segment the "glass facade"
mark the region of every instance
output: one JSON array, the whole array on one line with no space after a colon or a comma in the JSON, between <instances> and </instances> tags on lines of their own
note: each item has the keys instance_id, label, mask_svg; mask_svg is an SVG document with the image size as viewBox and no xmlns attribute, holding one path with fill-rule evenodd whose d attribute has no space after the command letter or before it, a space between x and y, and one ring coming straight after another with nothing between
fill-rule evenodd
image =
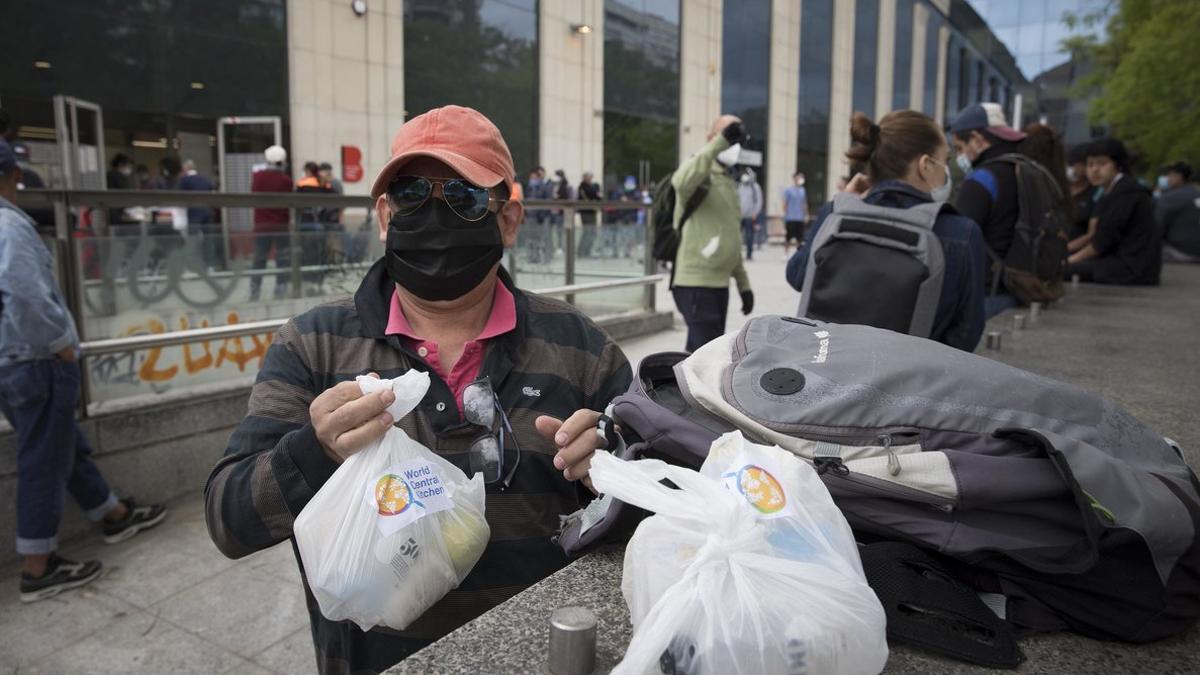
<instances>
[{"instance_id":1,"label":"glass facade","mask_svg":"<svg viewBox=\"0 0 1200 675\"><path fill-rule=\"evenodd\" d=\"M410 118L436 107L452 104L474 107L491 119L501 131L511 151L519 174L538 164L538 60L537 56L538 0L404 0L405 107Z\"/></svg>"},{"instance_id":2,"label":"glass facade","mask_svg":"<svg viewBox=\"0 0 1200 675\"><path fill-rule=\"evenodd\" d=\"M764 167L767 161L766 155L768 132L768 107L770 70L771 0L745 0L741 2L725 2L723 19L722 112L736 115L742 118L750 136L744 147L764 152ZM757 169L760 182L765 180L764 170Z\"/></svg>"},{"instance_id":3,"label":"glass facade","mask_svg":"<svg viewBox=\"0 0 1200 675\"><path fill-rule=\"evenodd\" d=\"M55 124L52 97L62 94L95 103L102 107L107 158L123 153L152 168L166 155L181 155L195 160L199 170L210 174L216 159L216 119L226 115L288 117L288 60L284 0L213 0L202 4L153 0L122 2L111 0L13 0L5 3L0 29L0 44L5 44L5 56L0 61L0 102L18 124L20 140L27 142L39 167L51 182L61 174L53 144Z\"/></svg>"},{"instance_id":4,"label":"glass facade","mask_svg":"<svg viewBox=\"0 0 1200 675\"><path fill-rule=\"evenodd\" d=\"M680 49L680 0L605 0L604 41L604 166L603 184L607 196L616 196L625 190L626 177L632 176L634 184L651 184L674 169L678 161Z\"/></svg>"},{"instance_id":5,"label":"glass facade","mask_svg":"<svg viewBox=\"0 0 1200 675\"><path fill-rule=\"evenodd\" d=\"M924 71L924 89L922 107L922 111L931 117L935 116L939 51L940 42L939 38L940 30L943 24L941 17L934 9L928 13Z\"/></svg>"},{"instance_id":6,"label":"glass facade","mask_svg":"<svg viewBox=\"0 0 1200 675\"><path fill-rule=\"evenodd\" d=\"M896 21L893 60L893 91L892 110L902 110L910 107L913 25L913 0L896 0L895 10L896 14Z\"/></svg>"},{"instance_id":7,"label":"glass facade","mask_svg":"<svg viewBox=\"0 0 1200 675\"><path fill-rule=\"evenodd\" d=\"M861 111L874 120L875 113L879 10L879 0L858 0L855 7L854 81L853 86L852 110Z\"/></svg>"},{"instance_id":8,"label":"glass facade","mask_svg":"<svg viewBox=\"0 0 1200 675\"><path fill-rule=\"evenodd\" d=\"M831 101L832 40L833 32L833 0L807 0L802 5L800 57L800 94L797 169L805 173L810 204L814 206L824 203L827 172L829 121Z\"/></svg>"}]
</instances>

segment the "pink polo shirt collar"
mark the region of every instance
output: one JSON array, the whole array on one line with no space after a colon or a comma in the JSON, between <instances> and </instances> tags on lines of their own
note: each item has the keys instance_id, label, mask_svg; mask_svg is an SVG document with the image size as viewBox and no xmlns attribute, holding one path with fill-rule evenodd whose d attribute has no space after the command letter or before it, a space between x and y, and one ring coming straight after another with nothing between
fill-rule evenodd
<instances>
[{"instance_id":1,"label":"pink polo shirt collar","mask_svg":"<svg viewBox=\"0 0 1200 675\"><path fill-rule=\"evenodd\" d=\"M457 363L451 365L448 371L441 358L438 344L416 334L405 316L398 292L393 291L386 330L386 335L396 334L406 339L410 346L447 384L453 393L461 416L462 412L462 393L466 386L479 377L486 348L486 341L516 329L516 308L513 293L497 278L491 311L488 320L480 334L473 340L467 342Z\"/></svg>"}]
</instances>

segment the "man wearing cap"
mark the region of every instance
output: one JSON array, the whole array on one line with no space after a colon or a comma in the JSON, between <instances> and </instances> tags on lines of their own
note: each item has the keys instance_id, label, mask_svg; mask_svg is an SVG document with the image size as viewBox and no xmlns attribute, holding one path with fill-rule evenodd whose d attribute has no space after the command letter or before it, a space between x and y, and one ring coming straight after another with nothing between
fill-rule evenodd
<instances>
[{"instance_id":1,"label":"man wearing cap","mask_svg":"<svg viewBox=\"0 0 1200 675\"><path fill-rule=\"evenodd\" d=\"M272 247L275 251L276 268L282 270L276 277L274 295L277 300L287 295L290 274L286 269L291 263L290 239L288 235L289 225L289 212L287 208L254 208L254 241L253 270L264 270ZM264 151L266 165L253 172L250 192L261 193L290 193L293 189L293 181L286 171L287 151L279 145L272 145ZM250 279L250 301L258 301L263 277L257 274Z\"/></svg>"},{"instance_id":2,"label":"man wearing cap","mask_svg":"<svg viewBox=\"0 0 1200 675\"><path fill-rule=\"evenodd\" d=\"M1156 217L1163 232L1163 260L1169 262L1200 262L1200 188L1190 182L1193 174L1192 167L1181 161L1163 167L1159 181L1162 192L1157 201Z\"/></svg>"},{"instance_id":3,"label":"man wearing cap","mask_svg":"<svg viewBox=\"0 0 1200 675\"><path fill-rule=\"evenodd\" d=\"M364 633L352 623L324 619L311 593L307 598L321 673L377 673L562 567L568 561L551 540L564 516L591 499L586 474L599 438L594 429L601 409L631 382L630 366L616 344L571 305L518 290L500 263L504 248L514 245L523 215L522 203L510 199L514 171L511 155L497 127L474 109L449 106L429 111L405 123L392 142L390 162L379 172L372 189L385 255L370 268L354 297L317 307L285 324L268 352L249 401L249 409L206 485L207 523L214 542L228 557L241 557L292 538L293 520L343 461L397 424L412 438L472 475L482 473L487 489L486 513L492 536L485 553L463 583L403 630L379 628ZM412 368L430 373L432 385L416 411L397 421L386 412L392 393L361 395L354 376L373 373L392 379ZM463 409L463 391L492 391L503 421L488 429L475 421L476 406ZM475 454L481 439L498 438L502 451L489 464Z\"/></svg>"},{"instance_id":4,"label":"man wearing cap","mask_svg":"<svg viewBox=\"0 0 1200 675\"><path fill-rule=\"evenodd\" d=\"M161 522L166 510L160 505L139 506L129 499L117 499L91 458L92 449L74 419L80 392L77 330L53 274L53 262L27 214L13 204L22 172L8 142L0 138L0 412L10 423L17 439L17 553L22 556L21 601L34 602L89 583L101 575L100 561L75 562L59 556L57 534L67 492L93 521L101 523L107 543L117 543Z\"/></svg>"},{"instance_id":5,"label":"man wearing cap","mask_svg":"<svg viewBox=\"0 0 1200 675\"><path fill-rule=\"evenodd\" d=\"M1017 143L1025 138L1025 134L1008 126L1000 104L990 102L972 105L963 110L952 122L949 128L958 166L966 176L957 196L955 209L980 225L986 244L997 260L1004 260L1012 244L1019 211L1016 174L1014 164L996 160L1003 155L1018 152ZM986 313L989 317L1018 304L1015 298L1001 286L1000 294L986 297Z\"/></svg>"}]
</instances>

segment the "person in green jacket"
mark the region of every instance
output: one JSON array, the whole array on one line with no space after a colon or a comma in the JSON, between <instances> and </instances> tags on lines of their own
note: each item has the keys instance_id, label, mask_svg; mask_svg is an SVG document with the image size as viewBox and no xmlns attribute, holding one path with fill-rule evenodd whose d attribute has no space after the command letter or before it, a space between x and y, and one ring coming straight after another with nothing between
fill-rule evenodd
<instances>
[{"instance_id":1,"label":"person in green jacket","mask_svg":"<svg viewBox=\"0 0 1200 675\"><path fill-rule=\"evenodd\" d=\"M674 270L673 298L688 327L686 350L691 352L724 333L729 300L729 278L734 277L742 302L742 312L747 315L753 310L754 298L743 263L740 245L740 205L735 184L728 174L729 167L735 165L745 131L741 120L733 115L722 115L715 122L707 138L708 144L698 153L684 161L672 176L672 184L676 192L674 226L678 230L684 208L695 191L707 182L709 192L683 226Z\"/></svg>"}]
</instances>

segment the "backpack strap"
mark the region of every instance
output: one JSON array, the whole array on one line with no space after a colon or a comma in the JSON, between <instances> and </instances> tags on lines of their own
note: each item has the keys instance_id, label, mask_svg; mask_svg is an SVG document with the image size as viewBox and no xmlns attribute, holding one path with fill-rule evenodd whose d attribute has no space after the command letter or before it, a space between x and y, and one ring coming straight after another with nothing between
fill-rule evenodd
<instances>
[{"instance_id":1,"label":"backpack strap","mask_svg":"<svg viewBox=\"0 0 1200 675\"><path fill-rule=\"evenodd\" d=\"M686 203L677 230L680 246L676 248L676 260L678 257L679 249L682 244L682 230L687 221L695 212L707 196L711 187L711 176L706 176L704 180L699 184ZM676 262L672 261L668 283L668 289L674 289L674 284Z\"/></svg>"}]
</instances>

